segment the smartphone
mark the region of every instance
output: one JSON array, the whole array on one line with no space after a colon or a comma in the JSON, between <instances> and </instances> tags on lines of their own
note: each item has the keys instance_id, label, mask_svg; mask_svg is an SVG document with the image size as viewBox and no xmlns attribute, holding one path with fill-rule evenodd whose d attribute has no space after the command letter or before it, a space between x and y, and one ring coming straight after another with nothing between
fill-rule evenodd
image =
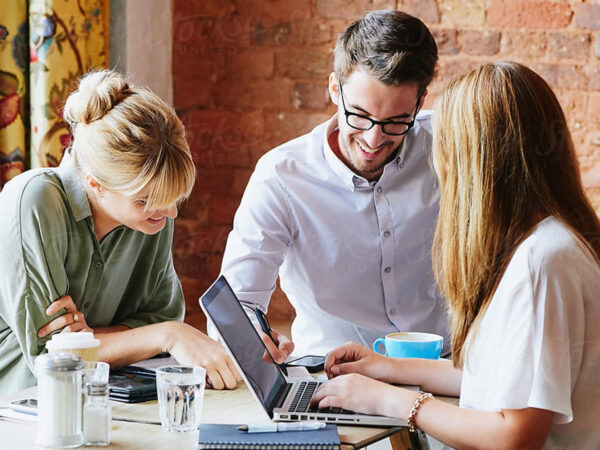
<instances>
[{"instance_id":1,"label":"smartphone","mask_svg":"<svg viewBox=\"0 0 600 450\"><path fill-rule=\"evenodd\" d=\"M13 401L9 403L9 407L12 411L33 415L37 415L37 399L23 399L19 400Z\"/></svg>"},{"instance_id":2,"label":"smartphone","mask_svg":"<svg viewBox=\"0 0 600 450\"><path fill-rule=\"evenodd\" d=\"M301 366L305 367L310 372L317 372L323 370L324 366L325 356L307 355L287 362L287 366Z\"/></svg>"}]
</instances>

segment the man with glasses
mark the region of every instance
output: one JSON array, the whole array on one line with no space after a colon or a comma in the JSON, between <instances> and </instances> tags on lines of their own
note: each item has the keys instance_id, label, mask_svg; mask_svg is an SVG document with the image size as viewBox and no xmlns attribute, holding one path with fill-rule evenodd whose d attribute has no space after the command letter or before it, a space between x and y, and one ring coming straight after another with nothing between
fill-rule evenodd
<instances>
[{"instance_id":1,"label":"man with glasses","mask_svg":"<svg viewBox=\"0 0 600 450\"><path fill-rule=\"evenodd\" d=\"M262 332L263 339L277 362L283 362L295 346L295 354L322 354L350 340L370 346L376 338L395 331L421 331L447 335L445 311L432 275L430 252L438 210L438 195L435 177L429 164L431 141L430 113L419 113L437 62L437 48L431 33L420 20L398 11L372 11L347 28L338 38L335 48L334 70L329 79L330 97L338 107L337 115L307 134L270 151L260 159L245 191L225 250L222 271L253 319L253 309L266 310L278 276L282 288L297 312L292 327L293 342L272 329L273 342Z\"/></svg>"}]
</instances>

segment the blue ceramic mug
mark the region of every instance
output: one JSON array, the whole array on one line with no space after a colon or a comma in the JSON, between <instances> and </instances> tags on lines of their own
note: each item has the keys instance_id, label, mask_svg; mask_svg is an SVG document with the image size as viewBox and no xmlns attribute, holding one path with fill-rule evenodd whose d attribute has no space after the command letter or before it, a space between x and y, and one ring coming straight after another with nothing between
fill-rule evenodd
<instances>
[{"instance_id":1,"label":"blue ceramic mug","mask_svg":"<svg viewBox=\"0 0 600 450\"><path fill-rule=\"evenodd\" d=\"M412 358L439 359L443 345L443 337L435 334L416 332L397 332L388 334L383 338L378 338L373 344L374 351L387 356L401 358Z\"/></svg>"}]
</instances>

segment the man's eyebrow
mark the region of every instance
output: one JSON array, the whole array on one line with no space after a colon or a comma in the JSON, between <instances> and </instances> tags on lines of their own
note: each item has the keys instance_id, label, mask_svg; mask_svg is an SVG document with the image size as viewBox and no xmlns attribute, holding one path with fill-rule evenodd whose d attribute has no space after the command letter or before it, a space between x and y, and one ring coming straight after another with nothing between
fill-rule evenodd
<instances>
[{"instance_id":1,"label":"man's eyebrow","mask_svg":"<svg viewBox=\"0 0 600 450\"><path fill-rule=\"evenodd\" d=\"M392 116L385 119L383 120L386 121L397 119L412 118L412 114L408 113L404 113L398 115ZM356 110L360 111L362 113L367 116L371 116L373 115L361 107L357 105L353 104L349 104L349 107Z\"/></svg>"}]
</instances>

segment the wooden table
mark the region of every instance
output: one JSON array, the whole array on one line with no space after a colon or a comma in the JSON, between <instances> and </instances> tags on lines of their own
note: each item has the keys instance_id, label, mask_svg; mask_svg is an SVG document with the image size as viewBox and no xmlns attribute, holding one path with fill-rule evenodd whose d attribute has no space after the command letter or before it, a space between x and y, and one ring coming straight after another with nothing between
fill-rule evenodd
<instances>
[{"instance_id":1,"label":"wooden table","mask_svg":"<svg viewBox=\"0 0 600 450\"><path fill-rule=\"evenodd\" d=\"M165 431L158 425L124 422L113 420L112 424L110 448L117 449L196 449L199 432L181 433L170 433ZM253 398L245 384L240 384L236 390L227 391L205 390L202 417L202 422L211 423L252 423L268 421L269 417ZM349 426L338 426L342 448L348 450L361 448L389 437L394 450L409 448L409 439L406 427L381 428ZM37 448L35 444L37 424L10 421L0 418L0 448L20 450ZM131 404L112 402L112 416L149 421L159 421L157 400L143 403ZM11 400L37 397L37 388L29 388L10 395L0 398L0 407L6 407Z\"/></svg>"}]
</instances>

